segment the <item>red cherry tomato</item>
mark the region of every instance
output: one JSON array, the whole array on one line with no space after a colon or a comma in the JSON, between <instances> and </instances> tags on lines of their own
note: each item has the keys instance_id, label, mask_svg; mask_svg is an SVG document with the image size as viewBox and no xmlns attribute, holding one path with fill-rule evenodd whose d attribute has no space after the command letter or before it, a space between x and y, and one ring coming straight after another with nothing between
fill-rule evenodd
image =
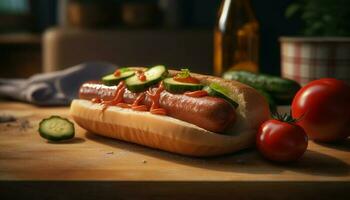
<instances>
[{"instance_id":1,"label":"red cherry tomato","mask_svg":"<svg viewBox=\"0 0 350 200\"><path fill-rule=\"evenodd\" d=\"M298 124L304 128L310 139L323 142L331 142L347 138L350 134L350 86L346 85L345 82L339 80L327 78L316 80L311 82L298 91L292 102L292 112L293 118L300 118Z\"/></svg>"},{"instance_id":2,"label":"red cherry tomato","mask_svg":"<svg viewBox=\"0 0 350 200\"><path fill-rule=\"evenodd\" d=\"M280 162L289 162L294 161L298 159L303 155L307 148L308 142L307 136L305 132L301 127L294 123L290 122L285 122L273 119L267 121L262 124L257 135L256 141L258 149L264 157L270 160Z\"/></svg>"}]
</instances>

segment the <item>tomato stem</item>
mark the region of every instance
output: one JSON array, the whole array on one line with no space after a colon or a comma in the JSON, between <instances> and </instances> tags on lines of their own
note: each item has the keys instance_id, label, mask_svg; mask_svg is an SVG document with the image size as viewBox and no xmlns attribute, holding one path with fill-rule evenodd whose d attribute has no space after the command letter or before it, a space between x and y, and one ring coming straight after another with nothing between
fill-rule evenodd
<instances>
[{"instance_id":1,"label":"tomato stem","mask_svg":"<svg viewBox=\"0 0 350 200\"><path fill-rule=\"evenodd\" d=\"M272 117L277 120L284 122L291 123L295 123L300 120L300 118L298 119L294 119L292 116L291 110L289 114L288 113L280 114L280 113L276 111L272 113Z\"/></svg>"}]
</instances>

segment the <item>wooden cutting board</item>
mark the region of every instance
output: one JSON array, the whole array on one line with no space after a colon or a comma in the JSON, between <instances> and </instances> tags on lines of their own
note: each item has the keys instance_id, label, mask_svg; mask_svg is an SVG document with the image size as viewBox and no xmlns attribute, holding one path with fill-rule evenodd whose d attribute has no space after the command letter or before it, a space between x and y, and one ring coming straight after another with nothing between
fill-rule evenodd
<instances>
[{"instance_id":1,"label":"wooden cutting board","mask_svg":"<svg viewBox=\"0 0 350 200\"><path fill-rule=\"evenodd\" d=\"M210 158L194 158L177 155L133 144L102 137L88 132L76 125L76 138L70 141L59 143L50 143L40 137L37 131L39 120L52 115L58 115L68 117L68 107L37 107L27 104L2 102L0 106L0 115L11 115L16 117L16 121L0 123L0 196L10 197L14 194L26 196L30 194L36 197L43 197L43 189L47 198L54 197L63 197L68 194L78 197L84 196L89 197L118 197L127 195L129 197L156 197L186 197L197 198L228 195L242 199L257 198L264 197L274 199L310 198L315 199L349 199L350 183L350 140L340 144L334 145L317 144L310 141L307 152L298 162L287 165L280 165L265 161L253 148L230 155ZM58 186L66 190L57 190ZM17 192L21 188L21 194Z\"/></svg>"}]
</instances>

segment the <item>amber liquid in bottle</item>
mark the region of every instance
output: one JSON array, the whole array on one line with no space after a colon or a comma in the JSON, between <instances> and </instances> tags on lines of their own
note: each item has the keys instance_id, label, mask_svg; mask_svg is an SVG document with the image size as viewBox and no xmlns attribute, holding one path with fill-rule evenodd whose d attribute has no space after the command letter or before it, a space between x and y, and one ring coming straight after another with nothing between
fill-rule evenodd
<instances>
[{"instance_id":1,"label":"amber liquid in bottle","mask_svg":"<svg viewBox=\"0 0 350 200\"><path fill-rule=\"evenodd\" d=\"M249 0L223 0L219 9L218 18L214 32L214 74L220 77L224 71L231 70L243 70L257 73L259 70L258 66L259 32L258 34L259 25L256 19Z\"/></svg>"}]
</instances>

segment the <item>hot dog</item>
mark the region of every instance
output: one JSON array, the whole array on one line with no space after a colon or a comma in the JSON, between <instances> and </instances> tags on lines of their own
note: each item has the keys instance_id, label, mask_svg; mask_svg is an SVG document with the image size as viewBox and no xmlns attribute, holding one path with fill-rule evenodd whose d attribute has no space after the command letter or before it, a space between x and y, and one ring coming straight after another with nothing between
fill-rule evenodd
<instances>
[{"instance_id":1,"label":"hot dog","mask_svg":"<svg viewBox=\"0 0 350 200\"><path fill-rule=\"evenodd\" d=\"M166 73L151 72L155 67L145 70L137 68L130 68L125 72L116 71L116 79L109 79L113 76L102 79L103 83L96 81L85 83L80 87L79 99L72 101L70 113L75 121L84 128L98 134L180 154L195 156L207 156L218 155L232 152L246 148L253 144L256 131L259 125L269 117L269 109L266 100L255 90L247 85L214 77L185 72L166 70ZM129 71L134 69L135 73Z\"/></svg>"}]
</instances>

